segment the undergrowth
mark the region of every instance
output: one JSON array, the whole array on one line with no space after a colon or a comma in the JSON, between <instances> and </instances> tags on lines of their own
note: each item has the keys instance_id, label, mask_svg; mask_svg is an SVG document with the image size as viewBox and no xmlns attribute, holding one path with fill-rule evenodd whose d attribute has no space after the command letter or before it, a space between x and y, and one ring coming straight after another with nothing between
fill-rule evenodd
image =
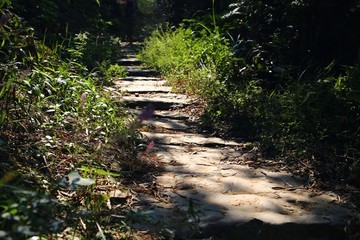
<instances>
[{"instance_id":1,"label":"undergrowth","mask_svg":"<svg viewBox=\"0 0 360 240\"><path fill-rule=\"evenodd\" d=\"M219 34L217 30L213 31L203 25L189 22L199 31L196 31L183 25L175 29L168 29L155 31L151 36L145 40L145 47L139 57L147 64L154 67L167 77L172 85L177 86L179 91L185 91L192 94L196 94L210 97L225 89L223 80L231 75L234 69L231 66L233 58L233 54L230 50L228 41Z\"/></svg>"},{"instance_id":2,"label":"undergrowth","mask_svg":"<svg viewBox=\"0 0 360 240\"><path fill-rule=\"evenodd\" d=\"M333 182L345 184L360 185L360 144L359 140L360 128L360 103L359 66L343 66L343 71L334 71L339 67L332 64L314 71L309 71L310 65L304 69L299 66L284 65L278 66L273 63L268 52L264 51L255 41L247 42L239 36L236 40L216 26L209 27L200 21L190 20L175 28L167 28L156 31L146 39L144 48L139 56L146 64L159 70L178 91L195 94L207 101L207 111L201 124L216 126L228 136L239 137L260 142L263 155L269 158L284 159L288 167L309 179L310 184L322 182Z\"/></svg>"},{"instance_id":3,"label":"undergrowth","mask_svg":"<svg viewBox=\"0 0 360 240\"><path fill-rule=\"evenodd\" d=\"M121 183L125 173L128 175L147 164L137 160L138 145L143 142L136 126L137 120L133 118L119 101L119 94L107 87L113 79L126 76L126 69L114 63L120 48L117 40L93 35L87 32L78 34L52 46L46 44L46 38L39 40L31 27L10 10L3 11L3 1L0 7L1 22L0 27L0 193L0 239L27 239L31 237L55 239L61 238L82 239L130 239L133 233L126 223L129 219L126 202L128 190ZM125 201L118 205L110 204L110 197L120 198Z\"/></svg>"}]
</instances>

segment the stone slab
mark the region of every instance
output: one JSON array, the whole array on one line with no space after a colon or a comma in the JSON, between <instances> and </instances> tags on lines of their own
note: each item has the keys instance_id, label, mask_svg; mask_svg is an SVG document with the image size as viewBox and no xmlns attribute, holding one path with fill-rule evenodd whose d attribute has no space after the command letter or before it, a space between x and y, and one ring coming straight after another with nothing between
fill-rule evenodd
<instances>
[{"instance_id":1,"label":"stone slab","mask_svg":"<svg viewBox=\"0 0 360 240\"><path fill-rule=\"evenodd\" d=\"M119 81L148 81L158 81L163 79L159 77L149 76L125 76L127 77L119 78L117 82L116 80L115 83L117 83Z\"/></svg>"},{"instance_id":2,"label":"stone slab","mask_svg":"<svg viewBox=\"0 0 360 240\"><path fill-rule=\"evenodd\" d=\"M155 112L155 116L163 118L174 119L182 120L187 119L189 119L189 115L188 115L185 113L180 113L172 111L166 111L162 110L164 111L157 111Z\"/></svg>"},{"instance_id":3,"label":"stone slab","mask_svg":"<svg viewBox=\"0 0 360 240\"><path fill-rule=\"evenodd\" d=\"M146 69L139 66L125 66L127 73L128 71L128 76L155 76L159 75L157 71L150 69Z\"/></svg>"},{"instance_id":4,"label":"stone slab","mask_svg":"<svg viewBox=\"0 0 360 240\"><path fill-rule=\"evenodd\" d=\"M189 99L184 96L175 95L167 94L161 94L163 95L156 94L158 95L150 96L125 96L122 98L125 103L130 107L145 107L149 105L150 105L154 106L155 110L167 110L171 108L179 107L183 107L188 105L191 103Z\"/></svg>"},{"instance_id":5,"label":"stone slab","mask_svg":"<svg viewBox=\"0 0 360 240\"><path fill-rule=\"evenodd\" d=\"M163 110L155 110L154 115L154 117L158 119L160 118L169 119L180 120L184 120L189 119L189 116L184 113L177 113L173 111ZM137 116L138 115L141 113L142 109L136 108L138 109L130 109L129 111L133 114Z\"/></svg>"},{"instance_id":6,"label":"stone slab","mask_svg":"<svg viewBox=\"0 0 360 240\"><path fill-rule=\"evenodd\" d=\"M260 186L266 183L266 179L260 178L239 179L233 183L221 178L215 180L208 175L200 175L197 168L193 168L192 173L184 173L180 171L174 174L168 173L157 177L157 183L166 189L166 194L171 197L172 201L171 207L168 212L161 212L161 217L175 223L172 227L177 228L176 221L182 221L173 215L173 209L178 209L185 215L189 210L190 205L192 209L200 227L206 227L215 222L224 224L245 223L250 221L255 218L267 223L274 224L284 224L289 222L299 224L316 224L345 225L350 218L356 215L356 210L348 208L346 205L338 202L336 195L329 193L322 193L316 194L301 187L297 191L281 190L275 190L277 183ZM243 191L230 194L225 190L230 186L236 186ZM164 209L160 203L156 206ZM183 166L184 170L188 166Z\"/></svg>"},{"instance_id":7,"label":"stone slab","mask_svg":"<svg viewBox=\"0 0 360 240\"><path fill-rule=\"evenodd\" d=\"M155 79L147 80L140 79L136 80L132 80L128 81L124 80L116 81L114 83L115 85L123 87L138 86L146 87L155 86L165 86L166 82L165 80Z\"/></svg>"},{"instance_id":8,"label":"stone slab","mask_svg":"<svg viewBox=\"0 0 360 240\"><path fill-rule=\"evenodd\" d=\"M234 141L229 141L214 137L209 137L199 134L191 134L187 133L181 134L156 133L143 132L142 133L149 138L154 140L156 142L163 144L179 145L184 144L194 144L199 145L214 146L218 145L233 146L238 146L241 144Z\"/></svg>"},{"instance_id":9,"label":"stone slab","mask_svg":"<svg viewBox=\"0 0 360 240\"><path fill-rule=\"evenodd\" d=\"M344 226L348 220L357 215L356 208L340 201L337 195L331 192L315 192L305 188L306 182L302 179L284 171L273 172L265 169L254 169L248 166L224 164L221 159L229 155L243 155L236 150L236 146L211 148L200 146L178 145L161 145L155 144L158 149L157 154L165 164L165 171L160 175L156 177L156 181L162 193L171 199L170 205L158 202L149 206L155 219L166 219L170 229L174 229L181 232L186 230L178 226L183 226L185 217L190 221L195 221L198 227L206 229L211 228L212 224L227 226L235 224L245 224L255 219L267 224L280 225L291 223L301 226L312 226L316 224L322 224L328 226ZM175 215L174 208L178 211ZM299 231L305 229L300 227ZM187 214L191 211L192 215Z\"/></svg>"},{"instance_id":10,"label":"stone slab","mask_svg":"<svg viewBox=\"0 0 360 240\"><path fill-rule=\"evenodd\" d=\"M122 58L118 59L117 62L119 64L123 66L136 65L140 65L141 63L141 61L139 59L134 56L129 56L131 57Z\"/></svg>"},{"instance_id":11,"label":"stone slab","mask_svg":"<svg viewBox=\"0 0 360 240\"><path fill-rule=\"evenodd\" d=\"M115 82L115 86L122 88L120 89L129 93L143 93L156 92L154 93L160 92L169 93L173 89L169 86L165 86L166 81L162 80L156 81L151 80L147 81L141 80L137 80L133 81L117 81Z\"/></svg>"},{"instance_id":12,"label":"stone slab","mask_svg":"<svg viewBox=\"0 0 360 240\"><path fill-rule=\"evenodd\" d=\"M146 93L166 93L171 92L172 88L171 87L163 86L132 86L122 87L120 84L121 90L122 90L128 93L137 93L141 94Z\"/></svg>"},{"instance_id":13,"label":"stone slab","mask_svg":"<svg viewBox=\"0 0 360 240\"><path fill-rule=\"evenodd\" d=\"M154 119L147 121L144 122L144 124L150 126L155 127L159 127L164 128L169 130L182 131L186 131L190 129L190 125L189 127L184 121L180 120L171 119L161 118L154 118Z\"/></svg>"}]
</instances>

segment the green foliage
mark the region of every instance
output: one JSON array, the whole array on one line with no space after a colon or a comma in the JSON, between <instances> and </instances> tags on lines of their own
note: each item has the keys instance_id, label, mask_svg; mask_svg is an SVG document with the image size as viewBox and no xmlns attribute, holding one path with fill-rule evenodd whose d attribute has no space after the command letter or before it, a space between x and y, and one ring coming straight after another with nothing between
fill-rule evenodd
<instances>
[{"instance_id":1,"label":"green foliage","mask_svg":"<svg viewBox=\"0 0 360 240\"><path fill-rule=\"evenodd\" d=\"M61 204L53 199L49 196L44 194L39 194L32 191L28 191L8 185L1 185L0 189L2 193L0 197L0 238L5 239L23 239L24 237L39 236L44 236L50 232L56 232L60 231L61 221L56 218L56 210L61 208Z\"/></svg>"},{"instance_id":2,"label":"green foliage","mask_svg":"<svg viewBox=\"0 0 360 240\"><path fill-rule=\"evenodd\" d=\"M3 8L5 4L10 4L11 2L11 0L1 0L0 3L0 9L2 9Z\"/></svg>"},{"instance_id":3,"label":"green foliage","mask_svg":"<svg viewBox=\"0 0 360 240\"><path fill-rule=\"evenodd\" d=\"M108 64L107 60L98 67L100 71L103 75L104 81L110 84L115 80L124 77L126 77L128 73L126 70L126 68L117 64Z\"/></svg>"},{"instance_id":4,"label":"green foliage","mask_svg":"<svg viewBox=\"0 0 360 240\"><path fill-rule=\"evenodd\" d=\"M12 104L16 101L15 91L21 80L25 78L24 73L26 68L30 65L32 60L36 58L37 54L34 50L34 44L33 29L23 25L18 16L12 15L10 20L5 25L1 27L0 36L2 40L0 47L0 104L1 108L0 113L0 130L4 123L5 123L8 112L10 110L8 106ZM12 28L19 29L18 31L12 31Z\"/></svg>"},{"instance_id":5,"label":"green foliage","mask_svg":"<svg viewBox=\"0 0 360 240\"><path fill-rule=\"evenodd\" d=\"M212 31L199 22L193 22L190 27L182 26L174 30L163 31L159 30L153 33L153 35L146 40L144 49L139 57L147 64L154 67L167 77L172 85L176 87L182 86L187 92L205 97L209 97L213 95L217 95L217 91L223 91L222 82L218 81L225 76L229 76L232 70L230 66L232 62L232 54L228 46L228 43L217 30Z\"/></svg>"},{"instance_id":6,"label":"green foliage","mask_svg":"<svg viewBox=\"0 0 360 240\"><path fill-rule=\"evenodd\" d=\"M357 57L358 43L356 43L359 34L353 31L360 19L359 14L360 9L357 1L348 1L345 3L335 2L330 0L314 1L309 0L297 1L275 0L270 2L266 1L254 1L233 1L224 15L222 19L222 25L224 29L234 36L240 36L239 41L246 45L238 46L239 51L245 52L251 49L254 45L257 45L262 58L270 65L305 65L305 67L315 64L319 64L324 67L335 59L338 62L342 64L353 64Z\"/></svg>"},{"instance_id":7,"label":"green foliage","mask_svg":"<svg viewBox=\"0 0 360 240\"><path fill-rule=\"evenodd\" d=\"M105 36L101 35L94 36L87 32L75 34L74 43L69 43L75 47L66 48L66 52L64 54L62 50L63 47L60 47L60 51L66 58L83 66L86 66L86 70L91 71L96 75L99 84L108 85L112 83L115 78L125 77L127 74L125 67L120 66L117 64L112 64L119 58L120 40L111 36Z\"/></svg>"},{"instance_id":8,"label":"green foliage","mask_svg":"<svg viewBox=\"0 0 360 240\"><path fill-rule=\"evenodd\" d=\"M36 3L24 0L12 0L13 11L17 14L20 15L36 29L38 35L41 36L47 34L57 34L59 33L74 34L81 31L98 32L106 29L108 25L102 17L102 9L107 7L107 3L101 4L100 0L81 0L75 1L71 0L67 1L57 0L37 0Z\"/></svg>"},{"instance_id":9,"label":"green foliage","mask_svg":"<svg viewBox=\"0 0 360 240\"><path fill-rule=\"evenodd\" d=\"M295 15L290 18L287 14L302 6L294 6L287 13L275 14L282 9L277 6L281 1L277 1L272 5L263 5L262 1L258 2L259 6L247 1L243 1L232 6L233 10L223 20L222 24L228 29L242 34L236 39L232 37L225 39L221 28L195 20L187 20L177 28L157 31L145 41L145 46L139 57L147 64L156 68L169 79L169 83L183 91L196 94L206 99L208 108L202 122L206 124L213 123L226 128L221 130L233 136L254 139L260 142L264 156L284 158L290 166L303 166L303 161L310 167L302 173L332 181L344 181L356 185L359 181L359 152L360 148L359 135L360 90L359 85L359 67L341 67L334 62L325 67L320 65L300 66L289 65L289 58L296 56L290 53L294 48L298 36L296 32L292 33L284 31L298 20ZM236 24L228 25L223 21L233 18L237 19ZM267 20L262 17L274 16ZM252 11L255 15L245 15Z\"/></svg>"},{"instance_id":10,"label":"green foliage","mask_svg":"<svg viewBox=\"0 0 360 240\"><path fill-rule=\"evenodd\" d=\"M86 174L87 175L93 175L97 176L95 175L105 176L118 177L119 175L120 174L112 173L103 169L91 167L86 166L82 165L84 166L81 166L81 168Z\"/></svg>"},{"instance_id":11,"label":"green foliage","mask_svg":"<svg viewBox=\"0 0 360 240\"><path fill-rule=\"evenodd\" d=\"M115 62L119 56L119 51L120 47L119 43L119 39L110 36L98 35L94 36L88 32L84 32L75 35L74 42L75 47L72 49L67 49L71 57L81 64L86 66L90 71L97 67L101 64L106 61L111 62Z\"/></svg>"},{"instance_id":12,"label":"green foliage","mask_svg":"<svg viewBox=\"0 0 360 240\"><path fill-rule=\"evenodd\" d=\"M133 156L136 142L139 136L137 130L127 126L126 122L130 117L121 104L103 84L110 84L112 79L126 75L125 68L114 64L119 50L118 39L105 37L85 32L67 40L58 41L51 47L46 45L46 37L40 42L34 30L9 9L11 17L0 29L0 152L1 156L0 171L0 190L2 194L0 198L0 228L0 238L7 237L22 239L34 236L54 237L57 232L69 227L73 235L91 239L100 231L104 235L102 223L108 226L108 219L97 219L96 215L107 208L106 204L109 199L107 194L98 192L96 188L100 182L115 189L119 186L107 176L118 177L120 176L107 170L110 165L105 159L115 160L120 164ZM61 179L67 177L77 183L82 179L83 187L73 190L58 185ZM17 174L19 181L7 180L8 172ZM70 174L79 166L84 166L80 175ZM81 228L81 220L90 228L86 231ZM31 186L25 185L31 181Z\"/></svg>"},{"instance_id":13,"label":"green foliage","mask_svg":"<svg viewBox=\"0 0 360 240\"><path fill-rule=\"evenodd\" d=\"M359 91L349 85L358 69L351 70L344 76L320 78L316 83L295 83L285 89L275 90L271 93L253 94L249 91L251 97L237 106L240 112L245 112L253 128L259 135L265 152L274 156L281 154L290 159L314 159L313 165L323 167L318 173L328 179L342 178L351 173L354 165L358 165L360 142L356 140L359 139L359 99L352 94ZM358 184L347 178L353 184Z\"/></svg>"}]
</instances>

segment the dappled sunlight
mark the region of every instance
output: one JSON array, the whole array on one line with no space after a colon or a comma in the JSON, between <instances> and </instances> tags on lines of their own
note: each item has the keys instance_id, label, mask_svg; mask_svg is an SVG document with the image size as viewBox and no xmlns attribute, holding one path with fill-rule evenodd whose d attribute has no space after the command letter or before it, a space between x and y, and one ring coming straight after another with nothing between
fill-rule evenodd
<instances>
[{"instance_id":1,"label":"dappled sunlight","mask_svg":"<svg viewBox=\"0 0 360 240\"><path fill-rule=\"evenodd\" d=\"M279 225L289 223L304 224L308 226L312 224L327 224L344 225L349 218L356 212L347 206L338 204L336 194L315 192L306 189L304 180L284 171L277 170L273 171L269 168L262 168L261 164L267 161L258 154L256 145L247 142L235 141L207 135L199 132L197 126L197 116L193 117L192 105L197 101L185 95L165 91L164 87L166 83L162 78L150 79L150 75L145 78L125 78L116 84L125 91L124 102L131 107L143 107L150 104L155 108L154 117L143 122L142 133L148 139L155 142L153 150L163 167L163 171L155 174L153 182L157 192L154 196L145 192L138 195L139 202L133 206L138 212L148 213L149 221L154 223L158 228L162 227L173 231L179 236L189 236L195 233L201 233L201 229L208 229L213 224L245 224L255 219L262 223L260 228L265 224ZM143 225L139 222L137 226L142 229L150 223L148 222ZM142 113L138 110L133 110L137 114Z\"/></svg>"},{"instance_id":2,"label":"dappled sunlight","mask_svg":"<svg viewBox=\"0 0 360 240\"><path fill-rule=\"evenodd\" d=\"M74 1L48 0L43 1L1 0L0 5L0 202L0 239L182 239L340 240L360 238L359 198L360 194L359 79L360 75L359 34L355 30L360 19L360 5L353 1L346 4L334 1L253 1L135 0L78 0Z\"/></svg>"}]
</instances>

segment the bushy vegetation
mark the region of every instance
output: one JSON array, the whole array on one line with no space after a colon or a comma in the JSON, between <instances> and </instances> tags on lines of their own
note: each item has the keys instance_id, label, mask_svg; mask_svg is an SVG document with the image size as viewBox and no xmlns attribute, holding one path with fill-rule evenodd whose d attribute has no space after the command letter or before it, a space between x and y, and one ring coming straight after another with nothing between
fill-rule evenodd
<instances>
[{"instance_id":1,"label":"bushy vegetation","mask_svg":"<svg viewBox=\"0 0 360 240\"><path fill-rule=\"evenodd\" d=\"M217 95L217 91L221 92L223 89L222 84L220 81L225 75L228 77L229 71L233 71L230 66L233 55L228 46L228 42L217 32L209 29L203 25L199 25L200 31L195 31L190 28L182 26L172 31L160 30L156 32L149 38L145 42L145 48L141 55L142 60L147 64L151 65L168 77L169 81L175 86L182 86L188 93L197 94L203 94L204 97L209 97L214 94Z\"/></svg>"},{"instance_id":2,"label":"bushy vegetation","mask_svg":"<svg viewBox=\"0 0 360 240\"><path fill-rule=\"evenodd\" d=\"M360 177L360 144L359 140L360 110L359 66L355 62L353 51L357 51L356 47L351 49L332 46L331 51L320 51L321 45L328 44L326 36L334 43L333 34L324 21L338 5L323 1L318 5L309 1L294 2L274 1L270 4L263 1L239 1L230 5L228 11L221 16L210 12L210 17L188 20L176 27L162 29L156 32L145 41L145 47L140 56L143 61L161 71L174 86L183 91L198 95L207 101L208 109L202 123L206 125L212 124L218 126L229 135L259 141L264 155L278 159L284 159L287 166L308 177L311 183L333 181L358 185ZM358 19L359 6L353 3L340 8L349 15L338 17L334 30L343 35L349 43L356 37L350 27L354 25ZM323 26L317 32L307 28L309 14L314 18L312 24ZM321 42L314 42L315 35L321 36ZM313 9L316 7L325 11L323 15Z\"/></svg>"},{"instance_id":3,"label":"bushy vegetation","mask_svg":"<svg viewBox=\"0 0 360 240\"><path fill-rule=\"evenodd\" d=\"M31 26L15 13L11 1L0 1L0 173L0 239L26 239L33 236L55 238L65 238L69 236L88 239L109 236L119 239L128 237L130 232L125 222L127 218L125 209L117 212L126 215L120 220L100 216L109 209L109 193L116 190L126 192L125 188L119 184L121 171L129 170L136 158L136 150L141 138L136 128L132 125L133 117L128 114L115 92L106 87L112 80L126 75L126 69L114 63L120 52L119 39L107 37L84 31L77 34L67 33L66 38L59 37L56 41L47 41L47 35L40 35Z\"/></svg>"}]
</instances>

